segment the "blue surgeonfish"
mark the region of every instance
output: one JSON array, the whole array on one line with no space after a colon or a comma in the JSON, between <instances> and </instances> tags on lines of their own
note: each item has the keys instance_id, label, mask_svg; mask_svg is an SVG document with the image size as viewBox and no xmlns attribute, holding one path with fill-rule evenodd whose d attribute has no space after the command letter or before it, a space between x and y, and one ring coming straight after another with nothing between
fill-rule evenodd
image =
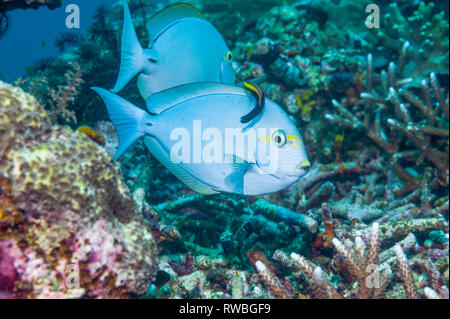
<instances>
[{"instance_id":1,"label":"blue surgeonfish","mask_svg":"<svg viewBox=\"0 0 450 319\"><path fill-rule=\"evenodd\" d=\"M152 154L176 176L188 186L199 193L208 194L223 192L247 195L260 195L278 191L292 184L305 174L310 165L300 133L282 108L274 102L266 98L255 84L246 84L246 89L235 86L217 83L193 83L176 87L154 94L148 98L149 113L107 90L92 87L104 100L110 118L115 126L119 136L119 145L115 155L115 160L139 137L144 136L145 144Z\"/></svg>"},{"instance_id":2,"label":"blue surgeonfish","mask_svg":"<svg viewBox=\"0 0 450 319\"><path fill-rule=\"evenodd\" d=\"M138 80L138 87L145 101L152 94L169 88L189 83L200 82L218 82L230 84L235 84L235 75L231 63L232 55L223 38L213 25L206 20L200 11L188 4L183 3L172 5L156 14L146 23L149 36L149 43L147 48L143 48L140 44L133 25L131 15L126 0L123 0L124 20L121 43L121 63L118 78L112 91L116 93L122 89L134 76L140 73Z\"/></svg>"}]
</instances>

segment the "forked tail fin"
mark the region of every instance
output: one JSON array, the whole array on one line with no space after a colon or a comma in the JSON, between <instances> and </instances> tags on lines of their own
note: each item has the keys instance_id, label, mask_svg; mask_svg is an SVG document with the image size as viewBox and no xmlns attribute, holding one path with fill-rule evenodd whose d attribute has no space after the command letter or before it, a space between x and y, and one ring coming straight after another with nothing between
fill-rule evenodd
<instances>
[{"instance_id":1,"label":"forked tail fin","mask_svg":"<svg viewBox=\"0 0 450 319\"><path fill-rule=\"evenodd\" d=\"M103 100L106 106L110 119L115 127L119 137L119 144L114 157L114 160L118 159L123 152L137 139L145 134L143 128L149 123L150 115L143 110L135 106L131 103L107 90L93 86L91 89L98 93Z\"/></svg>"},{"instance_id":2,"label":"forked tail fin","mask_svg":"<svg viewBox=\"0 0 450 319\"><path fill-rule=\"evenodd\" d=\"M148 63L144 50L140 44L136 33L133 24L130 11L126 0L123 0L124 14L124 19L121 42L121 61L119 74L115 86L111 91L115 93L119 91L136 75L144 69L146 63Z\"/></svg>"}]
</instances>

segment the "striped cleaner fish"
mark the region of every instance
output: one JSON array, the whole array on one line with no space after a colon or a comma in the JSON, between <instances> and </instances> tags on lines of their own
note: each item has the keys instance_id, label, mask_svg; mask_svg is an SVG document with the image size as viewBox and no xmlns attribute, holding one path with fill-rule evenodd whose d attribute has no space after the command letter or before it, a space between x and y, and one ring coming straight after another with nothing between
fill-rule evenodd
<instances>
[{"instance_id":1,"label":"striped cleaner fish","mask_svg":"<svg viewBox=\"0 0 450 319\"><path fill-rule=\"evenodd\" d=\"M142 48L137 37L132 21L131 15L126 0L123 0L124 18L121 45L121 62L119 75L112 92L118 93L135 75L141 73L138 78L138 87L145 101L152 94L169 88L189 83L200 82L220 82L234 85L235 75L231 63L232 55L223 38L213 25L207 21L200 11L188 4L183 3L172 5L156 14L146 23L150 41L147 48Z\"/></svg>"},{"instance_id":2,"label":"striped cleaner fish","mask_svg":"<svg viewBox=\"0 0 450 319\"><path fill-rule=\"evenodd\" d=\"M276 192L292 184L305 174L310 165L302 139L297 129L283 109L274 102L260 95L260 90L252 85L246 85L247 89L218 83L192 83L169 89L153 95L148 100L150 114L105 89L92 87L104 100L110 118L115 126L119 136L119 145L115 155L115 160L139 137L144 136L145 144L152 154L177 177L195 191L205 194L221 192L249 195L258 195Z\"/></svg>"}]
</instances>

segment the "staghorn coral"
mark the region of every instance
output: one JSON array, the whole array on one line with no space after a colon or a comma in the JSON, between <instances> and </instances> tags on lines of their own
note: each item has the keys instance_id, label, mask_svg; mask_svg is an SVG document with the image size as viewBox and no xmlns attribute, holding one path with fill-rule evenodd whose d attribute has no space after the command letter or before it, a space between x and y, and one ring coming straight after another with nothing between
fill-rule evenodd
<instances>
[{"instance_id":1,"label":"staghorn coral","mask_svg":"<svg viewBox=\"0 0 450 319\"><path fill-rule=\"evenodd\" d=\"M151 233L161 253L156 276L145 296L151 298L265 298L280 295L266 288L258 272L250 270L257 259L270 273L267 281L287 298L331 297L336 298L359 296L358 282L344 259L334 249L332 240L337 237L351 254L355 254L355 238L359 236L370 251L371 222L379 223L380 250L378 264L387 264L393 271L383 296L389 298L405 298L405 292L393 244L399 244L406 254L417 296L445 297L448 282L448 189L439 183L434 166L428 167L428 159L414 163L402 157L398 163L421 184L419 188L398 190L398 178L389 168L389 157L354 130L343 132L338 125L331 126L322 118L331 95L365 123L366 104L388 104L382 113L383 128L388 137L401 137L399 151L414 149L415 145L398 130L395 134L385 119L398 118L393 104L386 99L390 92L381 87L383 76L390 80L418 129L425 131L425 115L402 95L406 90L426 102L423 93L416 88L418 76L408 83L396 79L396 72L411 75L418 43L410 39L409 49L401 51L401 46L376 50L372 43L368 43L363 4L346 0L298 1L291 6L285 4L270 10L259 3L245 4L253 7L250 13L227 9L238 4L213 1L191 0L199 8L208 3L208 19L231 35L225 37L234 57L233 65L238 72L238 81L250 79L260 84L266 95L285 107L304 135L308 155L314 166L300 182L281 192L256 199L222 195L209 197L193 195L150 155L140 140L119 161L126 184L132 192L137 211L147 219L144 223L139 222L127 237ZM123 248L121 235L125 232L110 224L121 225L123 216L111 217L107 208L81 231L70 231L42 217L26 230L27 238L16 245L15 240L0 241L0 284L25 293L31 290L28 282L32 282L43 296L61 296L59 276L66 276L64 261L54 273L53 262L60 257L61 250L74 251L72 259L81 260L82 281L91 280L93 284L82 290L65 290L65 296L102 297L108 293L103 282L112 285L113 280L104 274L108 271L121 273ZM119 63L122 8L120 3L107 10L105 6L97 12L95 23L80 40L79 47L69 48L56 60L45 60L30 69L31 81L45 76L40 85L45 98L48 86L64 85L68 61L78 62L84 73L77 101L67 109L76 112L78 122L93 128L104 137L108 153L113 155L119 139L110 123L95 121L106 118L104 109L88 89L92 84L112 87ZM55 132L50 123L33 131L23 140L20 135L32 125L42 125L38 111L34 116L20 114L24 125L5 135L0 131L0 161L8 162L16 132L20 132L16 147L35 150L40 144L51 145L50 151L60 155L56 149L65 146L50 132ZM24 212L11 197L11 180L0 177L0 230L17 236L15 227L23 229L31 217L39 217L39 211ZM145 43L145 22L163 1L129 0L138 36ZM288 253L295 252L309 267L307 279L287 253L279 264L268 257L281 246ZM83 145L90 142L78 132L60 129L57 133L72 144L76 139ZM391 66L392 82L387 69L381 77L377 73L397 52L400 56L399 63ZM440 122L430 131L445 134L445 109L437 109ZM367 52L374 52L369 77L361 72ZM120 94L135 102L139 97L133 83ZM434 149L445 145L445 136L427 134ZM23 242L46 248L44 253L23 252ZM402 14L414 11L416 2L401 1ZM50 281L35 280L35 273L51 272ZM362 92L380 95L384 103L368 98ZM73 203L65 192L62 196L69 208ZM20 277L11 260L16 260L21 269ZM370 82L371 91L363 83L368 78L374 79ZM87 159L80 159L81 167L89 166ZM277 250L273 256L276 261L283 252ZM428 86L432 103L437 100ZM43 152L50 164L55 159ZM254 23L247 19L248 14L255 16ZM424 66L429 66L426 56L422 56ZM353 33L357 28L365 30L359 34ZM443 87L447 83L437 74ZM407 63L406 57L412 57L413 63ZM255 254L255 245L262 248ZM403 198L394 197L393 190ZM234 28L225 27L232 21ZM123 296L112 292L108 296ZM146 287L149 280L143 275ZM57 258L49 257L48 250Z\"/></svg>"},{"instance_id":2,"label":"staghorn coral","mask_svg":"<svg viewBox=\"0 0 450 319\"><path fill-rule=\"evenodd\" d=\"M415 290L412 276L409 267L407 259L403 250L400 245L396 245L395 244L394 249L397 259L399 263L400 273L405 286L406 295L408 299L417 299L417 296Z\"/></svg>"},{"instance_id":3,"label":"staghorn coral","mask_svg":"<svg viewBox=\"0 0 450 319\"><path fill-rule=\"evenodd\" d=\"M367 58L366 91L360 95L364 102L364 109L353 112L336 100L331 101L338 114L325 113L325 118L333 123L356 130L364 134L388 154L390 163L402 180L403 187L396 190L396 194L400 196L423 187L435 189L448 187L448 181L449 113L448 96L445 100L435 73L430 73L428 84L426 80L421 80L422 101L405 85L411 82L411 78L403 79L406 54L409 46L409 42L405 42L397 65L391 61L387 73L384 69L378 79L379 86L374 87L374 78L371 54ZM424 165L432 164L433 169L424 169ZM436 104L432 103L430 92L433 93ZM438 140L431 143L432 138Z\"/></svg>"},{"instance_id":4,"label":"staghorn coral","mask_svg":"<svg viewBox=\"0 0 450 319\"><path fill-rule=\"evenodd\" d=\"M79 297L123 297L144 293L150 285L156 270L156 244L150 231L144 226L149 224L138 211L120 175L120 169L111 159L108 153L84 134L65 127L52 126L49 118L35 99L18 88L0 82L0 136L2 140L0 158L1 185L0 192L0 269L8 269L0 287L1 293L18 297L56 298ZM73 272L77 273L78 279L74 281Z\"/></svg>"},{"instance_id":5,"label":"staghorn coral","mask_svg":"<svg viewBox=\"0 0 450 319\"><path fill-rule=\"evenodd\" d=\"M333 258L331 262L333 268L339 270L344 278L350 274L350 283L354 275L358 284L357 288L353 285L346 289L340 284L336 285L331 283L332 274L328 275L322 270L323 266L319 266L302 256L292 252L290 256L278 249L272 257L278 262L293 271L293 275L301 280L305 275L308 280L313 297L324 299L357 298L363 299L372 298L385 298L391 296L393 287L394 275L398 271L398 277L402 280L405 293L407 298L414 299L418 298L417 289L419 275L412 271L409 264L423 264L422 257L416 256L409 261L406 257L404 251L413 249L417 244L415 236L411 234L387 250L380 250L381 242L378 223L373 223L369 240L365 241L358 234L352 242L347 238L340 240L334 237L333 244L337 253ZM448 289L441 279L442 275L430 259L424 270L419 269L419 273L425 271L429 279L421 284L420 295L427 298L446 298L448 294Z\"/></svg>"},{"instance_id":6,"label":"staghorn coral","mask_svg":"<svg viewBox=\"0 0 450 319\"><path fill-rule=\"evenodd\" d=\"M389 221L384 223L380 225L380 237L382 241L394 241L407 235L411 233L422 234L428 233L433 230L446 230L448 227L448 222L440 216L435 218L416 218L411 220ZM361 230L356 230L352 233L360 232L362 237L367 238L369 233L368 228Z\"/></svg>"},{"instance_id":7,"label":"staghorn coral","mask_svg":"<svg viewBox=\"0 0 450 319\"><path fill-rule=\"evenodd\" d=\"M270 291L273 296L278 299L288 299L288 294L285 288L281 284L278 279L267 267L263 262L257 260L255 263L255 267L258 274L265 285Z\"/></svg>"},{"instance_id":8,"label":"staghorn coral","mask_svg":"<svg viewBox=\"0 0 450 319\"><path fill-rule=\"evenodd\" d=\"M411 49L407 51L407 55L412 57L412 63L405 66L406 73L412 77L416 85L420 85L420 79L426 76L431 72L448 74L449 64L448 65L449 51L448 22L445 17L445 11L435 12L438 8L434 2L429 2L419 1L410 15L406 17L401 11L396 2L389 4L386 9L384 16L380 19L383 27L370 29L375 37L383 46L395 51L400 55L402 51L403 44L406 40L411 45Z\"/></svg>"},{"instance_id":9,"label":"staghorn coral","mask_svg":"<svg viewBox=\"0 0 450 319\"><path fill-rule=\"evenodd\" d=\"M383 292L390 280L390 275L391 271L389 265L381 265L377 270L377 265L380 241L379 238L379 225L375 222L372 227L371 236L368 249L360 237L355 237L355 242L350 244L354 247L351 251L348 249L349 243L345 245L335 237L332 242L337 252L341 255L356 278L358 283L358 291L357 295L359 299L375 298L379 298ZM287 264L287 266L298 268L306 275L310 282L315 297L321 299L340 298L339 294L334 287L323 274L322 269L308 261L303 257L295 253L291 253L291 258L296 263ZM283 263L287 263L288 257L279 251L274 258ZM380 275L375 278L374 274Z\"/></svg>"}]
</instances>

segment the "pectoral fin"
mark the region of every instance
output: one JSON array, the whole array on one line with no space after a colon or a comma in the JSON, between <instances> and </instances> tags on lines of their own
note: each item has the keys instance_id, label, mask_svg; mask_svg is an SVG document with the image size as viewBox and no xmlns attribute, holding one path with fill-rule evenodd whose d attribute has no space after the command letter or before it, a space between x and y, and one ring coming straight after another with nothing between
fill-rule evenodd
<instances>
[{"instance_id":1,"label":"pectoral fin","mask_svg":"<svg viewBox=\"0 0 450 319\"><path fill-rule=\"evenodd\" d=\"M244 194L244 177L245 173L250 169L251 164L241 158L234 155L225 155L225 160L231 164L234 170L225 178L225 184L230 190L232 192L240 194Z\"/></svg>"}]
</instances>

